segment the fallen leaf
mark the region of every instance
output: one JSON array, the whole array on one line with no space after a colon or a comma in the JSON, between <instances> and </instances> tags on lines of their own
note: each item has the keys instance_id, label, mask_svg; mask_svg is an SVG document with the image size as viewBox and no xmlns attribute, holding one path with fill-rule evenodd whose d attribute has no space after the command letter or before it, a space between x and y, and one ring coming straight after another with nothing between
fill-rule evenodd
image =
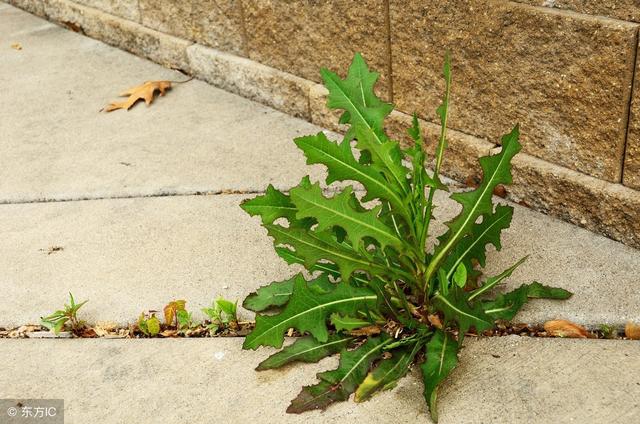
<instances>
[{"instance_id":1,"label":"fallen leaf","mask_svg":"<svg viewBox=\"0 0 640 424\"><path fill-rule=\"evenodd\" d=\"M558 337L577 338L586 338L589 336L587 330L581 326L566 320L551 320L553 321L548 321L544 324L544 328L547 333L552 336Z\"/></svg>"},{"instance_id":2,"label":"fallen leaf","mask_svg":"<svg viewBox=\"0 0 640 424\"><path fill-rule=\"evenodd\" d=\"M625 325L625 336L630 339L635 340L640 340L640 325L634 323L630 321Z\"/></svg>"},{"instance_id":3,"label":"fallen leaf","mask_svg":"<svg viewBox=\"0 0 640 424\"><path fill-rule=\"evenodd\" d=\"M152 103L155 91L159 90L160 96L164 96L166 91L171 88L171 81L148 81L143 84L132 88L120 94L120 96L129 96L128 99L122 102L113 102L106 106L105 111L110 112L119 109L129 110L138 100L144 100L147 106Z\"/></svg>"},{"instance_id":4,"label":"fallen leaf","mask_svg":"<svg viewBox=\"0 0 640 424\"><path fill-rule=\"evenodd\" d=\"M439 329L442 329L442 323L439 316L435 314L430 314L432 315L428 315L428 320L430 323L430 324Z\"/></svg>"},{"instance_id":5,"label":"fallen leaf","mask_svg":"<svg viewBox=\"0 0 640 424\"><path fill-rule=\"evenodd\" d=\"M11 49L12 48L19 51L20 50L22 50L22 47L20 43L14 43L11 45Z\"/></svg>"},{"instance_id":6,"label":"fallen leaf","mask_svg":"<svg viewBox=\"0 0 640 424\"><path fill-rule=\"evenodd\" d=\"M93 338L98 337L97 333L94 329L89 327L84 327L78 335L83 338Z\"/></svg>"},{"instance_id":7,"label":"fallen leaf","mask_svg":"<svg viewBox=\"0 0 640 424\"><path fill-rule=\"evenodd\" d=\"M61 24L65 26L69 29L77 33L81 33L84 34L84 31L81 26L76 23L69 21L62 21Z\"/></svg>"},{"instance_id":8,"label":"fallen leaf","mask_svg":"<svg viewBox=\"0 0 640 424\"><path fill-rule=\"evenodd\" d=\"M372 326L368 326L357 329L351 330L349 334L353 335L354 336L367 336L376 335L381 333L381 331L380 327L373 325Z\"/></svg>"},{"instance_id":9,"label":"fallen leaf","mask_svg":"<svg viewBox=\"0 0 640 424\"><path fill-rule=\"evenodd\" d=\"M34 325L28 324L30 325L24 325L12 330L8 332L8 338L16 338L27 337L29 333L41 331L41 325Z\"/></svg>"},{"instance_id":10,"label":"fallen leaf","mask_svg":"<svg viewBox=\"0 0 640 424\"><path fill-rule=\"evenodd\" d=\"M98 322L93 328L97 336L102 337L106 336L107 335L116 333L118 325L114 322L111 322L107 321L105 322Z\"/></svg>"},{"instance_id":11,"label":"fallen leaf","mask_svg":"<svg viewBox=\"0 0 640 424\"><path fill-rule=\"evenodd\" d=\"M163 337L176 337L178 333L177 330L165 330L159 333L159 335Z\"/></svg>"},{"instance_id":12,"label":"fallen leaf","mask_svg":"<svg viewBox=\"0 0 640 424\"><path fill-rule=\"evenodd\" d=\"M177 300L168 303L163 309L164 312L165 322L168 325L173 325L178 311L185 311L186 300ZM175 324L177 325L177 321Z\"/></svg>"}]
</instances>

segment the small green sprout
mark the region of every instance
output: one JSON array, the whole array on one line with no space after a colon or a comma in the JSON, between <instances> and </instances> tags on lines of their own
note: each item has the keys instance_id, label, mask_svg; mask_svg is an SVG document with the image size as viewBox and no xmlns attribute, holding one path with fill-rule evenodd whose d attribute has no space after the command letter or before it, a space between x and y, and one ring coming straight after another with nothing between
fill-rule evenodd
<instances>
[{"instance_id":1,"label":"small green sprout","mask_svg":"<svg viewBox=\"0 0 640 424\"><path fill-rule=\"evenodd\" d=\"M602 334L605 339L613 339L617 337L617 329L613 326L605 324L600 324L599 328Z\"/></svg>"},{"instance_id":2,"label":"small green sprout","mask_svg":"<svg viewBox=\"0 0 640 424\"><path fill-rule=\"evenodd\" d=\"M41 317L41 325L58 334L68 325L71 331L75 333L79 332L85 325L84 321L78 320L77 315L78 310L87 302L87 300L76 304L73 294L69 293L70 303L64 305L64 309L56 311L45 317Z\"/></svg>"},{"instance_id":3,"label":"small green sprout","mask_svg":"<svg viewBox=\"0 0 640 424\"><path fill-rule=\"evenodd\" d=\"M215 332L222 327L231 325L233 326L237 324L237 300L235 303L220 297L212 302L211 307L202 309L203 313L205 313L211 322L207 327L211 332Z\"/></svg>"},{"instance_id":4,"label":"small green sprout","mask_svg":"<svg viewBox=\"0 0 640 424\"><path fill-rule=\"evenodd\" d=\"M145 335L149 337L154 337L158 335L161 329L160 320L153 313L149 316L143 313L141 313L137 324L140 331Z\"/></svg>"}]
</instances>

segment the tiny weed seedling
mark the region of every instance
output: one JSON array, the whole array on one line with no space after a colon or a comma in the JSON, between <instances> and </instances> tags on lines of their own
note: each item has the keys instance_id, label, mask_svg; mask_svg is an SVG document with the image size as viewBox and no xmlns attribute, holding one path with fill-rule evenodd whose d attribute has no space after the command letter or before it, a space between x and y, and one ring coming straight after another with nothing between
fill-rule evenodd
<instances>
[{"instance_id":1,"label":"tiny weed seedling","mask_svg":"<svg viewBox=\"0 0 640 424\"><path fill-rule=\"evenodd\" d=\"M183 321L184 319L184 314L188 314L186 310L186 300L174 300L165 305L163 309L165 321L166 326L174 326L175 328L179 328L179 319L178 315L181 314L183 315Z\"/></svg>"},{"instance_id":2,"label":"tiny weed seedling","mask_svg":"<svg viewBox=\"0 0 640 424\"><path fill-rule=\"evenodd\" d=\"M202 311L209 319L210 323L207 327L212 334L216 332L220 329L226 326L235 327L237 326L237 300L235 303L221 297L212 302L211 307L203 308Z\"/></svg>"},{"instance_id":3,"label":"tiny weed seedling","mask_svg":"<svg viewBox=\"0 0 640 424\"><path fill-rule=\"evenodd\" d=\"M479 159L484 178L474 190L450 194L463 208L434 243L429 242L436 190L449 191L439 177L447 140L447 123L451 75L448 57L444 64L445 92L442 105L436 110L442 127L433 159L433 172L426 172L423 134L416 115L408 132L415 146L404 150L384 132L384 121L394 107L378 98L373 89L379 74L370 71L361 56L356 53L345 80L325 68L320 72L329 91L327 107L343 111L339 122L349 127L341 142L330 141L323 132L294 139L310 164L323 164L327 170L326 183L355 182L366 189L362 196L349 184L328 198L320 185L306 177L286 194L270 185L264 194L244 202L241 207L252 216L258 216L274 241L276 253L290 264L301 264L310 271L310 280L301 275L263 287L244 301L243 307L257 312L255 329L246 338L242 347L253 350L261 346L283 347L284 335L292 328L306 335L261 363L258 370L276 368L295 361L314 362L335 353L341 353L337 369L318 374L319 383L303 388L286 411L293 413L324 408L355 393L355 401L365 401L378 391L392 388L414 363L419 364L424 382L424 395L433 419L437 419L437 388L458 363L457 355L466 332L473 327L478 334L493 328L496 319L511 320L530 298L568 299L570 292L531 281L508 293L494 294L492 289L510 277L525 257L503 272L480 281L479 267L485 267L487 244L501 250L500 232L509 227L514 208L493 202L492 194L497 187L512 183L511 160L521 149L518 126L502 138L500 153ZM277 313L259 314L269 310Z\"/></svg>"},{"instance_id":4,"label":"tiny weed seedling","mask_svg":"<svg viewBox=\"0 0 640 424\"><path fill-rule=\"evenodd\" d=\"M615 339L618 335L618 331L615 326L613 326L605 324L600 324L599 328L602 334L602 337L606 339Z\"/></svg>"},{"instance_id":5,"label":"tiny weed seedling","mask_svg":"<svg viewBox=\"0 0 640 424\"><path fill-rule=\"evenodd\" d=\"M160 321L153 312L149 315L142 313L138 319L137 324L139 330L146 336L151 337L155 337L160 333L161 329L161 325Z\"/></svg>"},{"instance_id":6,"label":"tiny weed seedling","mask_svg":"<svg viewBox=\"0 0 640 424\"><path fill-rule=\"evenodd\" d=\"M63 309L54 312L46 317L41 317L41 324L58 335L63 329L67 328L74 333L78 333L83 329L85 325L84 321L79 320L77 316L78 310L88 301L84 301L76 304L73 295L69 292L70 304L65 304Z\"/></svg>"},{"instance_id":7,"label":"tiny weed seedling","mask_svg":"<svg viewBox=\"0 0 640 424\"><path fill-rule=\"evenodd\" d=\"M163 309L166 325L175 327L179 333L183 334L188 330L190 330L198 326L198 323L193 320L192 313L188 312L186 308L186 300L176 300L168 303Z\"/></svg>"}]
</instances>

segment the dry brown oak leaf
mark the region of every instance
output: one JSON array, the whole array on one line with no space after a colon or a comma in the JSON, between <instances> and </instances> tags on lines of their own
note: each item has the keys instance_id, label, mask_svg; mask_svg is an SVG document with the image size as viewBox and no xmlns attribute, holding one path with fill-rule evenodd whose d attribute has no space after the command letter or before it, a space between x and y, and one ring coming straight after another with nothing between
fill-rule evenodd
<instances>
[{"instance_id":1,"label":"dry brown oak leaf","mask_svg":"<svg viewBox=\"0 0 640 424\"><path fill-rule=\"evenodd\" d=\"M585 328L579 325L569 321L565 320L554 320L545 322L544 327L545 330L549 335L557 337L578 338L588 338L589 334Z\"/></svg>"},{"instance_id":2,"label":"dry brown oak leaf","mask_svg":"<svg viewBox=\"0 0 640 424\"><path fill-rule=\"evenodd\" d=\"M148 107L153 101L155 91L158 90L161 96L165 95L166 91L170 89L172 85L170 81L148 81L143 84L132 88L120 94L120 96L129 96L127 100L120 102L113 102L106 106L105 111L110 112L119 109L129 110L138 100L144 100Z\"/></svg>"},{"instance_id":3,"label":"dry brown oak leaf","mask_svg":"<svg viewBox=\"0 0 640 424\"><path fill-rule=\"evenodd\" d=\"M635 340L640 340L640 325L634 323L630 321L626 323L625 330L625 336L630 339Z\"/></svg>"}]
</instances>

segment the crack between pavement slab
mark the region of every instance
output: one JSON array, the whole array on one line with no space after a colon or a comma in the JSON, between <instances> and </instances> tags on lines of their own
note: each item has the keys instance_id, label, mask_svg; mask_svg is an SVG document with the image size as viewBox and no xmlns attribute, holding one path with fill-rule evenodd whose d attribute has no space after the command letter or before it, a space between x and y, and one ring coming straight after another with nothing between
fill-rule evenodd
<instances>
[{"instance_id":1,"label":"crack between pavement slab","mask_svg":"<svg viewBox=\"0 0 640 424\"><path fill-rule=\"evenodd\" d=\"M0 327L0 339L22 339L26 338L41 339L84 339L88 338L111 339L145 339L162 338L183 339L206 338L243 338L255 328L255 321L237 321L234 327L224 325L218 328L217 332L211 334L208 326L209 320L185 330L178 331L175 327L162 325L163 331L154 336L144 335L135 324L125 325L116 325L105 331L100 325L94 326L87 325L77 332L65 331L55 334L39 324L28 324L17 327ZM498 321L495 327L480 334L474 331L467 332L464 336L473 338L484 337L501 337L514 335L522 337L541 338L577 338L587 340L636 340L627 333L627 329L617 326L607 333L595 326L582 327L587 334L580 337L553 334L549 334L542 324L512 323ZM286 337L302 338L303 334L291 329L287 332ZM451 331L452 335L457 338L459 332Z\"/></svg>"},{"instance_id":2,"label":"crack between pavement slab","mask_svg":"<svg viewBox=\"0 0 640 424\"><path fill-rule=\"evenodd\" d=\"M15 200L7 199L0 199L0 205L10 205L40 203L58 203L80 201L109 200L147 198L170 197L206 196L229 195L243 195L262 194L266 193L266 189L257 190L255 189L221 189L217 190L186 190L182 191L176 190L163 190L153 193L142 193L120 194L100 196L101 195L72 196L66 197L62 196L56 197L46 197L30 199L19 199ZM330 186L323 188L323 192L327 194L334 193L344 188L340 186L335 187ZM356 186L352 190L357 193L363 192L366 190ZM279 189L284 193L288 193L292 187Z\"/></svg>"},{"instance_id":3,"label":"crack between pavement slab","mask_svg":"<svg viewBox=\"0 0 640 424\"><path fill-rule=\"evenodd\" d=\"M15 200L0 200L0 205L30 204L33 203L49 203L81 201L104 200L130 199L143 198L170 197L204 196L227 195L260 194L264 193L264 190L195 190L191 191L163 191L155 193L141 193L127 194L108 196L91 196L61 197Z\"/></svg>"},{"instance_id":4,"label":"crack between pavement slab","mask_svg":"<svg viewBox=\"0 0 640 424\"><path fill-rule=\"evenodd\" d=\"M206 196L229 195L240 195L263 194L267 192L264 190L246 190L224 189L222 190L211 190L167 191L161 191L154 193L137 193L106 196L89 196L59 197L10 200L4 199L0 200L0 205L12 205L42 203L59 203L79 201L110 200L146 198L170 197ZM334 193L342 189L339 187L326 187L322 190L326 193ZM363 189L356 187L353 192L359 193L364 191ZM284 193L288 193L291 188L279 189Z\"/></svg>"}]
</instances>

